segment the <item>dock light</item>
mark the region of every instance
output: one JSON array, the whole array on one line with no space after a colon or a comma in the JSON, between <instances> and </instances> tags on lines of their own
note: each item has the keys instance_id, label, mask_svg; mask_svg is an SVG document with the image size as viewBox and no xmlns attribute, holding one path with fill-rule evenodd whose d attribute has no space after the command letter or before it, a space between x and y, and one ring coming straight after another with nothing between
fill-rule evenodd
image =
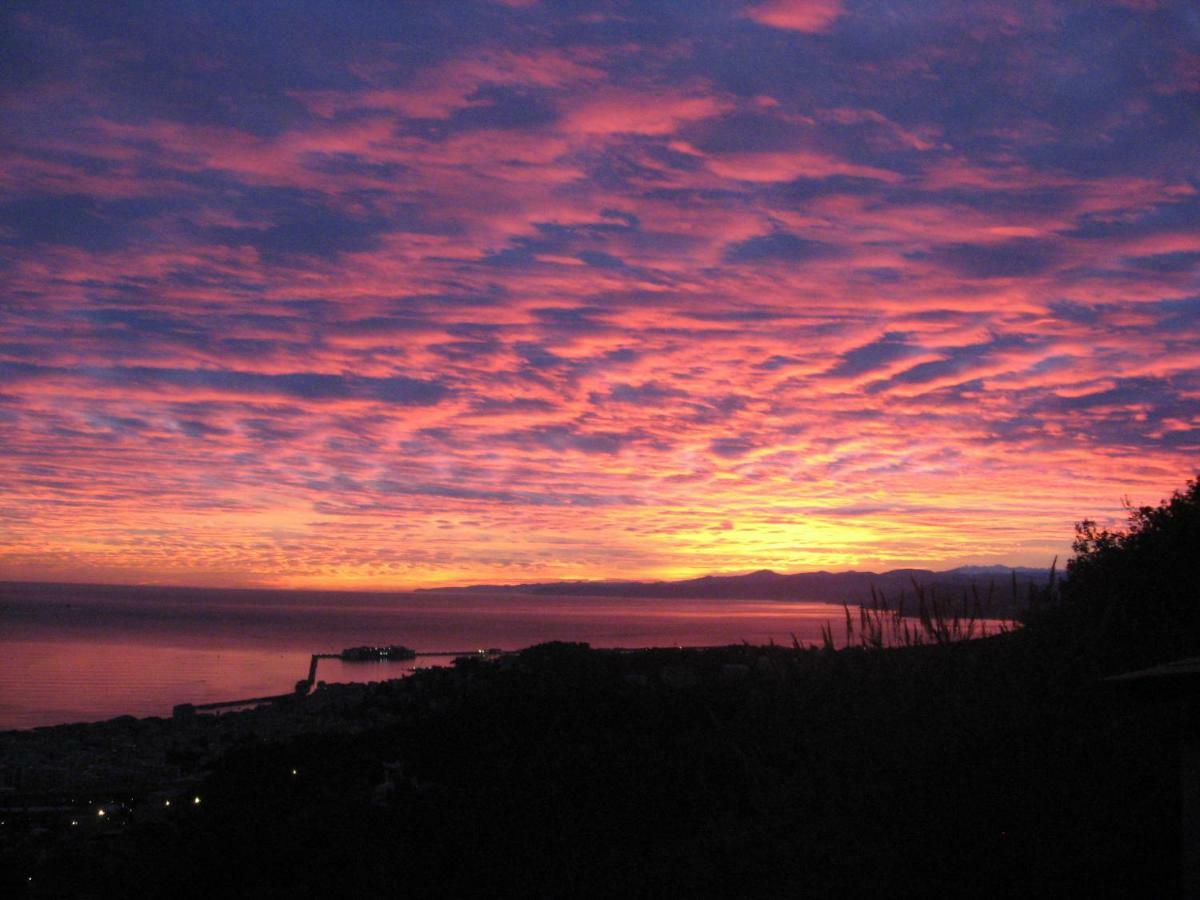
<instances>
[{"instance_id":1,"label":"dock light","mask_svg":"<svg viewBox=\"0 0 1200 900\"><path fill-rule=\"evenodd\" d=\"M106 811L102 808L98 810L98 815L99 817L103 817L106 815Z\"/></svg>"},{"instance_id":2,"label":"dock light","mask_svg":"<svg viewBox=\"0 0 1200 900\"><path fill-rule=\"evenodd\" d=\"M169 807L171 806L171 802L169 799L165 801L164 805L165 807Z\"/></svg>"},{"instance_id":3,"label":"dock light","mask_svg":"<svg viewBox=\"0 0 1200 900\"><path fill-rule=\"evenodd\" d=\"M291 771L291 775L295 776L298 774L298 770L296 768L292 768Z\"/></svg>"},{"instance_id":4,"label":"dock light","mask_svg":"<svg viewBox=\"0 0 1200 900\"><path fill-rule=\"evenodd\" d=\"M193 798L193 803L194 805L198 805L201 803L201 799L198 795Z\"/></svg>"}]
</instances>

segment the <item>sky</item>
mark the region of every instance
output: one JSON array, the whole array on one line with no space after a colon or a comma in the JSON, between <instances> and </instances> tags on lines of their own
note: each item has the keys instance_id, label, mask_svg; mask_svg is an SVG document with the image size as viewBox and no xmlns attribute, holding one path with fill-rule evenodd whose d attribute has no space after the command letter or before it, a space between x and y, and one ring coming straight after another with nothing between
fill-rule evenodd
<instances>
[{"instance_id":1,"label":"sky","mask_svg":"<svg viewBox=\"0 0 1200 900\"><path fill-rule=\"evenodd\" d=\"M1200 13L1195 3L768 0L762 2L68 3L5 3L0 55L0 579L375 589L579 578L677 578L715 572L1049 563L1068 554L1076 520L1124 521L1123 501L1154 504L1196 474L1200 436Z\"/></svg>"}]
</instances>

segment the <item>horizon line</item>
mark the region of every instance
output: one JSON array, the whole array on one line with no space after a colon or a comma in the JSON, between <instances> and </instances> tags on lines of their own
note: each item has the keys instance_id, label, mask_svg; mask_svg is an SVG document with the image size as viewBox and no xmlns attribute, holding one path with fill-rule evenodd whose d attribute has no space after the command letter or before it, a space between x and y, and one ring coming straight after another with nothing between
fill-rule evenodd
<instances>
[{"instance_id":1,"label":"horizon line","mask_svg":"<svg viewBox=\"0 0 1200 900\"><path fill-rule=\"evenodd\" d=\"M901 566L885 569L817 569L783 572L767 568L728 572L711 572L701 575L678 578L647 579L643 578L588 578L531 580L508 582L474 582L415 587L309 587L254 585L222 585L149 581L89 581L30 579L0 577L0 585L32 585L74 587L155 588L173 590L233 591L250 592L373 594L442 592L464 590L518 588L523 586L601 584L634 584L657 585L685 583L710 578L737 578L762 573L768 573L784 577L821 574L838 575L858 574L884 575L896 572L917 571L945 574L968 569L989 569L1000 568L1014 571L1049 570L1057 565L1057 561L1047 566L1014 565L1003 563L977 564L971 563L939 569L923 566Z\"/></svg>"}]
</instances>

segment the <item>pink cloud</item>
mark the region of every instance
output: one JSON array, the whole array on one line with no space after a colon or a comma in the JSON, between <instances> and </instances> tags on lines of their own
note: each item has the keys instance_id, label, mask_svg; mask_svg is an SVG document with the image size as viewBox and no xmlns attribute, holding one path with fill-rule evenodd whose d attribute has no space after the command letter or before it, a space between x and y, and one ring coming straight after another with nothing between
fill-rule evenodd
<instances>
[{"instance_id":1,"label":"pink cloud","mask_svg":"<svg viewBox=\"0 0 1200 900\"><path fill-rule=\"evenodd\" d=\"M567 129L572 132L587 135L613 135L620 134L665 135L674 134L682 123L710 118L730 109L733 105L728 101L701 90L693 93L650 90L644 92L610 91L588 98L571 108L567 117Z\"/></svg>"},{"instance_id":2,"label":"pink cloud","mask_svg":"<svg viewBox=\"0 0 1200 900\"><path fill-rule=\"evenodd\" d=\"M776 182L789 181L799 177L822 178L834 175L845 175L879 179L888 182L900 181L900 176L889 170L874 166L855 164L826 153L815 151L796 150L785 152L755 153L738 153L716 156L708 158L708 166L717 175L735 180L757 182Z\"/></svg>"},{"instance_id":3,"label":"pink cloud","mask_svg":"<svg viewBox=\"0 0 1200 900\"><path fill-rule=\"evenodd\" d=\"M745 16L761 24L781 29L805 32L821 32L829 28L842 14L842 0L763 0L748 7L744 12Z\"/></svg>"}]
</instances>

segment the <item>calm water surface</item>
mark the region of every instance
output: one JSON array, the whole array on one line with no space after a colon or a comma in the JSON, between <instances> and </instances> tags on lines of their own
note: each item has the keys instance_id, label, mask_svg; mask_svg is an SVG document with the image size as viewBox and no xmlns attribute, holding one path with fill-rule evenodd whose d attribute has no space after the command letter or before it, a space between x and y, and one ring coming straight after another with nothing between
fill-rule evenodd
<instances>
[{"instance_id":1,"label":"calm water surface","mask_svg":"<svg viewBox=\"0 0 1200 900\"><path fill-rule=\"evenodd\" d=\"M734 600L681 600L575 597L569 598L431 594L371 594L27 585L0 585L0 730L123 716L169 715L173 704L221 701L287 692L306 673L310 655L356 645L400 643L420 651L463 651L491 647L517 649L548 640L585 641L596 647L698 646L774 642L790 644L792 633L804 643L818 643L823 622L841 620L842 607L823 603ZM317 678L332 682L369 681L399 677L416 667L448 663L452 657L424 657L408 662L358 663L322 660Z\"/></svg>"}]
</instances>

